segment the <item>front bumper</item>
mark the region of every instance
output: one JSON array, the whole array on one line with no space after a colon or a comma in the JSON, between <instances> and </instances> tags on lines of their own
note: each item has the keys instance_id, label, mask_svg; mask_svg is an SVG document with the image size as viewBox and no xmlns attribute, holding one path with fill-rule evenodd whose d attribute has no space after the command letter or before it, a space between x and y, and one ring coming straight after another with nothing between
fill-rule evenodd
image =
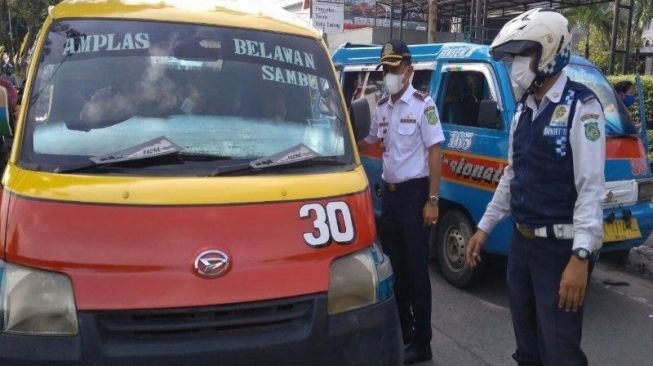
<instances>
[{"instance_id":1,"label":"front bumper","mask_svg":"<svg viewBox=\"0 0 653 366\"><path fill-rule=\"evenodd\" d=\"M333 316L327 315L327 296L322 294L296 298L248 304L224 306L210 308L112 312L78 312L79 334L74 337L49 337L0 334L0 365L23 366L50 365L173 365L198 364L247 365L401 365L402 350L398 317L394 297L375 305Z\"/></svg>"}]
</instances>

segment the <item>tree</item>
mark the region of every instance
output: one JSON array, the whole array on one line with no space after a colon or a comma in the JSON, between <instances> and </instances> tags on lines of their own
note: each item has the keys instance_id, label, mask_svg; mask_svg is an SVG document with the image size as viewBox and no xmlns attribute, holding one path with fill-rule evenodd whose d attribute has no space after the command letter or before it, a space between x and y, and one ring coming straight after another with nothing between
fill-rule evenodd
<instances>
[{"instance_id":1,"label":"tree","mask_svg":"<svg viewBox=\"0 0 653 366\"><path fill-rule=\"evenodd\" d=\"M7 0L0 0L0 43L4 45L9 43L10 39L9 35L8 16L8 4Z\"/></svg>"},{"instance_id":2,"label":"tree","mask_svg":"<svg viewBox=\"0 0 653 366\"><path fill-rule=\"evenodd\" d=\"M585 58L591 58L591 49L590 45L593 32L598 32L600 38L604 39L609 48L609 40L612 24L613 13L609 7L604 4L590 4L592 5L579 6L571 8L565 11L565 15L568 19L571 25L583 30L585 36L584 51Z\"/></svg>"},{"instance_id":3,"label":"tree","mask_svg":"<svg viewBox=\"0 0 653 366\"><path fill-rule=\"evenodd\" d=\"M8 4L11 8L13 16L18 20L24 22L27 32L30 36L28 42L32 43L43 21L47 15L48 7L59 2L61 0L32 0L28 1L20 0L8 0ZM14 38L15 42L19 42L23 38L24 34Z\"/></svg>"},{"instance_id":4,"label":"tree","mask_svg":"<svg viewBox=\"0 0 653 366\"><path fill-rule=\"evenodd\" d=\"M633 35L636 47L640 47L642 39L642 34L644 30L648 25L653 18L653 1L649 0L635 0L635 7L633 15Z\"/></svg>"}]
</instances>

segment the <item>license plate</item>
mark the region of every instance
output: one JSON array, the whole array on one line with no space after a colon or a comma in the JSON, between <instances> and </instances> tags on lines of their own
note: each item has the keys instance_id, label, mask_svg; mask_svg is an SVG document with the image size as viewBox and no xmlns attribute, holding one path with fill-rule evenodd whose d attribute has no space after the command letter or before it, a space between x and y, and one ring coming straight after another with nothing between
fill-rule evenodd
<instances>
[{"instance_id":1,"label":"license plate","mask_svg":"<svg viewBox=\"0 0 653 366\"><path fill-rule=\"evenodd\" d=\"M617 219L610 223L604 222L604 242L612 242L640 238L642 237L636 218L630 218L630 227L627 227L625 220L621 219Z\"/></svg>"}]
</instances>

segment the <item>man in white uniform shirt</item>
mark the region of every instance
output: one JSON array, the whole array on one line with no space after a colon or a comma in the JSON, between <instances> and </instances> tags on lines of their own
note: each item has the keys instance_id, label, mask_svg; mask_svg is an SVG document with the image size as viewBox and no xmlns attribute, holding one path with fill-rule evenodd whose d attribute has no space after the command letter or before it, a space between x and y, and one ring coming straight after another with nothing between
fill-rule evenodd
<instances>
[{"instance_id":1,"label":"man in white uniform shirt","mask_svg":"<svg viewBox=\"0 0 653 366\"><path fill-rule=\"evenodd\" d=\"M383 46L379 68L383 66L384 84L389 95L380 100L373 118L369 135L359 143L359 148L381 141L383 148L383 168L382 215L379 229L384 248L390 258L396 276L395 291L402 328L404 343L408 344L405 354L405 365L431 359L431 292L428 265L428 244L430 227L438 222L438 193L441 170L440 144L445 140L434 103L428 94L416 91L410 83L413 71L409 49L403 41L393 40Z\"/></svg>"}]
</instances>

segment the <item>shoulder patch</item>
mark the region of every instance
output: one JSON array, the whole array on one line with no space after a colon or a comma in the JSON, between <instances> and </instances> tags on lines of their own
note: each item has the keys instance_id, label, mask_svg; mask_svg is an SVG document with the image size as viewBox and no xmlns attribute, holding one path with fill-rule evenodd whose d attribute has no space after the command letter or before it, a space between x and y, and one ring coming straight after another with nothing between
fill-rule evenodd
<instances>
[{"instance_id":1,"label":"shoulder patch","mask_svg":"<svg viewBox=\"0 0 653 366\"><path fill-rule=\"evenodd\" d=\"M428 93L426 93L419 91L415 91L413 94L413 96L422 101L427 100L425 99L429 96Z\"/></svg>"},{"instance_id":2,"label":"shoulder patch","mask_svg":"<svg viewBox=\"0 0 653 366\"><path fill-rule=\"evenodd\" d=\"M389 100L389 97L387 96L382 98L377 102L377 106L378 104L379 106L384 104L385 103Z\"/></svg>"},{"instance_id":3,"label":"shoulder patch","mask_svg":"<svg viewBox=\"0 0 653 366\"><path fill-rule=\"evenodd\" d=\"M439 121L436 111L435 106L432 105L425 108L424 113L426 115L428 124L431 125L436 125Z\"/></svg>"},{"instance_id":4,"label":"shoulder patch","mask_svg":"<svg viewBox=\"0 0 653 366\"><path fill-rule=\"evenodd\" d=\"M588 122L584 124L585 133L585 137L590 141L595 141L601 136L599 127L598 126L598 122Z\"/></svg>"}]
</instances>

